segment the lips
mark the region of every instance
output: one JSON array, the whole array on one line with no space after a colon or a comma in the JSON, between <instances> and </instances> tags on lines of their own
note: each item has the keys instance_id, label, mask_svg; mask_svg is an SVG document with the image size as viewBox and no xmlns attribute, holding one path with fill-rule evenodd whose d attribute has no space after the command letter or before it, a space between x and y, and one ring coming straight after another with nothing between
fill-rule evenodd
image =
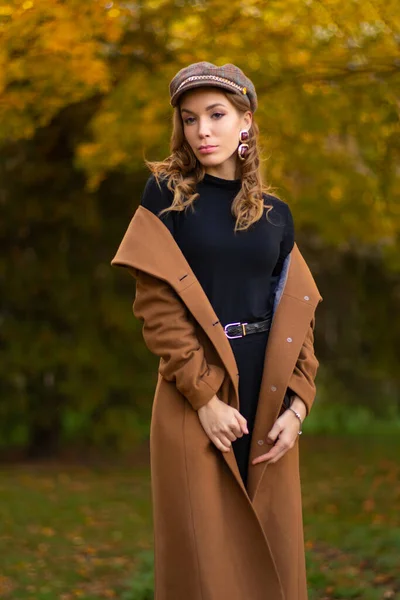
<instances>
[{"instance_id":1,"label":"lips","mask_svg":"<svg viewBox=\"0 0 400 600\"><path fill-rule=\"evenodd\" d=\"M217 147L215 146L208 146L206 147L200 147L199 152L200 153L204 155L210 154L214 152L214 149L215 151Z\"/></svg>"}]
</instances>

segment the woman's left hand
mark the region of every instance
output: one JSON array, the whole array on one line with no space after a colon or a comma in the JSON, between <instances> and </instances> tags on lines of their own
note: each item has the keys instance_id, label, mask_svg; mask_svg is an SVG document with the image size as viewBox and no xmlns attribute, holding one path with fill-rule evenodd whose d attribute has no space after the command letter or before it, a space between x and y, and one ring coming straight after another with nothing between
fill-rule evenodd
<instances>
[{"instance_id":1,"label":"woman's left hand","mask_svg":"<svg viewBox=\"0 0 400 600\"><path fill-rule=\"evenodd\" d=\"M275 445L265 454L258 457L252 461L252 465L267 461L272 464L276 462L289 450L293 447L299 434L300 424L298 419L292 410L288 409L275 421L275 423L267 436L267 442ZM305 408L304 403L300 401L302 406ZM292 405L295 409L294 401ZM301 413L302 418L304 413Z\"/></svg>"}]
</instances>

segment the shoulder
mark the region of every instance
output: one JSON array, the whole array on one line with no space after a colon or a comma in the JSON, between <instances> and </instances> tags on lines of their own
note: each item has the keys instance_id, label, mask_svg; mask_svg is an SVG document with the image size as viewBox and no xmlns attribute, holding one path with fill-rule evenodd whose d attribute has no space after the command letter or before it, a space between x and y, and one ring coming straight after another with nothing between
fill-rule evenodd
<instances>
[{"instance_id":1,"label":"shoulder","mask_svg":"<svg viewBox=\"0 0 400 600\"><path fill-rule=\"evenodd\" d=\"M293 216L289 204L283 200L271 194L264 193L263 195L264 199L264 203L268 205L272 205L273 209L283 218L284 222L289 228L293 228L294 224L293 223Z\"/></svg>"},{"instance_id":2,"label":"shoulder","mask_svg":"<svg viewBox=\"0 0 400 600\"><path fill-rule=\"evenodd\" d=\"M285 213L289 208L289 207L288 203L278 197L271 194L263 193L263 198L264 196L265 203L274 205L274 208L278 209Z\"/></svg>"},{"instance_id":3,"label":"shoulder","mask_svg":"<svg viewBox=\"0 0 400 600\"><path fill-rule=\"evenodd\" d=\"M147 178L147 180L141 195L140 204L155 213L170 206L173 200L173 192L170 191L167 186L168 180L166 177L159 177L158 181L153 173Z\"/></svg>"}]
</instances>

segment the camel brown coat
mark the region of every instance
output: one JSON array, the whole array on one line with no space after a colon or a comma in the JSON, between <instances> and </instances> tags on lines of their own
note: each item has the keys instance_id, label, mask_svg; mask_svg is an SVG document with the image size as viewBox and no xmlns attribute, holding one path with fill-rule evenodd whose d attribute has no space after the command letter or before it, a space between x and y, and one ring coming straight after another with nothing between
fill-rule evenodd
<instances>
[{"instance_id":1,"label":"camel brown coat","mask_svg":"<svg viewBox=\"0 0 400 600\"><path fill-rule=\"evenodd\" d=\"M315 397L315 378L319 364L314 352L315 309L322 298L310 271L296 244L286 259L276 288L272 323L267 346L257 414L252 437L247 489L243 484L233 451L222 452L208 439L196 411L217 393L219 399L240 411L237 364L229 342L208 298L171 233L156 215L140 204L134 215L111 264L126 267L137 281L133 312L143 323L143 336L148 349L160 358L150 428L150 449L155 555L155 600L307 600L307 594L299 465L299 435L294 446L276 463L251 465L251 461L267 451L266 436L280 413L285 393L288 386L304 401L309 412Z\"/></svg>"}]
</instances>

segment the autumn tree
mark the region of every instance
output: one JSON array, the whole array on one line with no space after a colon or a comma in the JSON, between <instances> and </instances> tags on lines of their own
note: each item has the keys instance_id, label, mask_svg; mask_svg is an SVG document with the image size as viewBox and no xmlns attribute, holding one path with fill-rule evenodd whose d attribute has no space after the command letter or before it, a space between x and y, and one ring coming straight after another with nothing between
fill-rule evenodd
<instances>
[{"instance_id":1,"label":"autumn tree","mask_svg":"<svg viewBox=\"0 0 400 600\"><path fill-rule=\"evenodd\" d=\"M2 435L5 444L26 443L30 453L48 453L70 439L128 447L146 433L155 361L142 344L140 326L127 310L134 283L117 276L108 264L137 204L147 175L142 159L167 156L171 123L168 83L179 68L200 60L238 64L256 84L259 106L256 114L262 133L265 177L291 206L295 218L297 241L309 258L325 300L321 308L317 341L328 382L337 382L334 397L362 403L357 391L374 390L368 402L378 410L385 389L391 398L399 398L397 341L400 325L392 320L398 306L400 260L399 143L400 23L394 0L383 3L298 2L150 0L139 2L79 2L75 0L5 1L0 8L0 195L1 201L0 244L3 249L0 260L1 304L0 319Z\"/></svg>"}]
</instances>

